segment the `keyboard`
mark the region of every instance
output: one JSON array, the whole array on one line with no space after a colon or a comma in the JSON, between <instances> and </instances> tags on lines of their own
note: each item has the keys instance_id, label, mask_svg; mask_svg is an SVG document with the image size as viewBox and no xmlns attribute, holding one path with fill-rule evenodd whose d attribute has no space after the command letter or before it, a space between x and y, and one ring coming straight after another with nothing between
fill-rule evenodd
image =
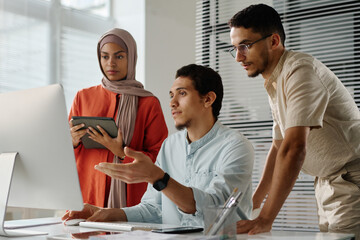
<instances>
[{"instance_id":1,"label":"keyboard","mask_svg":"<svg viewBox=\"0 0 360 240\"><path fill-rule=\"evenodd\" d=\"M137 230L150 231L152 230L161 228L162 224L141 223L129 222L80 222L79 226L82 227L93 228L106 230L121 231L132 231Z\"/></svg>"}]
</instances>

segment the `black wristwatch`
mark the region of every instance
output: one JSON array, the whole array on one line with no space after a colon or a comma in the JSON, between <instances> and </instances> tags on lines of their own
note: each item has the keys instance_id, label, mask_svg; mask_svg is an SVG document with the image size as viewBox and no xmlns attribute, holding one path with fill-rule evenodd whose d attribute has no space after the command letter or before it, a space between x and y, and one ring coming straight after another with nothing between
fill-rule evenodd
<instances>
[{"instance_id":1,"label":"black wristwatch","mask_svg":"<svg viewBox=\"0 0 360 240\"><path fill-rule=\"evenodd\" d=\"M161 191L166 188L167 185L170 178L170 177L165 171L165 174L163 178L158 180L154 182L153 186L157 191Z\"/></svg>"}]
</instances>

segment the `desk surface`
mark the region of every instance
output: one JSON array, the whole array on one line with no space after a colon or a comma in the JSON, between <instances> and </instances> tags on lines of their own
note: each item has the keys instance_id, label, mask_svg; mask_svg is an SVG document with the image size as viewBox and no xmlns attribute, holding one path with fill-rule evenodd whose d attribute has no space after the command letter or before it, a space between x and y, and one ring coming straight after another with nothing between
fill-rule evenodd
<instances>
[{"instance_id":1,"label":"desk surface","mask_svg":"<svg viewBox=\"0 0 360 240\"><path fill-rule=\"evenodd\" d=\"M325 233L313 232L306 232L284 231L272 231L272 232L255 235L250 236L246 234L238 234L237 237L238 240L274 240L282 239L299 240L340 240L351 239L355 235L351 234ZM66 226L61 223L57 224L33 227L23 228L29 230L46 232L50 235L56 235L68 233L75 233L93 231L98 231L99 229L84 228L77 226ZM27 240L46 240L46 235L38 235L40 236L18 237L13 237L9 238L0 236L0 240L10 239Z\"/></svg>"}]
</instances>

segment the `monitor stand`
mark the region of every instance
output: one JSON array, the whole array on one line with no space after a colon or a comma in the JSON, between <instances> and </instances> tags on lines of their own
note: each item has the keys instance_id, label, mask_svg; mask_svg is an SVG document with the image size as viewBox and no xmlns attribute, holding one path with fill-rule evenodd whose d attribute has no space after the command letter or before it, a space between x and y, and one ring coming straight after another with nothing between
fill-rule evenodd
<instances>
[{"instance_id":1,"label":"monitor stand","mask_svg":"<svg viewBox=\"0 0 360 240\"><path fill-rule=\"evenodd\" d=\"M17 229L18 230L5 230L4 225L5 217L10 190L11 182L17 154L16 152L14 153L0 153L0 190L1 188L0 195L0 236L12 237L21 236L43 235L48 234L45 232L38 232L34 231Z\"/></svg>"}]
</instances>

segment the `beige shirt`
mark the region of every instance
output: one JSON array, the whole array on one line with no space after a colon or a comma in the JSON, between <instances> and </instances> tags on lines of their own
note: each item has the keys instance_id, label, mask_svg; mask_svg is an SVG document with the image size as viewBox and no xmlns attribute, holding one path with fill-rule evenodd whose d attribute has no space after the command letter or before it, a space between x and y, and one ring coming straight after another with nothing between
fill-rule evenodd
<instances>
[{"instance_id":1,"label":"beige shirt","mask_svg":"<svg viewBox=\"0 0 360 240\"><path fill-rule=\"evenodd\" d=\"M273 139L284 139L286 129L297 126L303 126L316 127L311 130L308 138L306 158L302 170L306 173L315 176L324 177L329 176L337 172L347 163L355 159L360 158L360 112L348 91L334 73L318 60L307 54L290 51L285 51L271 76L265 84L268 94L274 122L273 127Z\"/></svg>"}]
</instances>

